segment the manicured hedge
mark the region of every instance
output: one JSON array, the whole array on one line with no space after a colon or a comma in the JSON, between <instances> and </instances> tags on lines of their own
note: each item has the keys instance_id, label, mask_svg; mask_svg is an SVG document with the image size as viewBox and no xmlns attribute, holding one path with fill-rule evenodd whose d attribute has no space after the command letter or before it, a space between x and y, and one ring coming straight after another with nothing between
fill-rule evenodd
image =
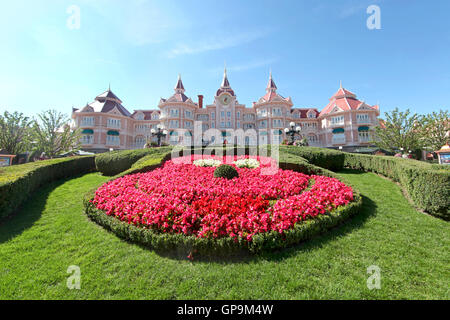
<instances>
[{"instance_id":1,"label":"manicured hedge","mask_svg":"<svg viewBox=\"0 0 450 320\"><path fill-rule=\"evenodd\" d=\"M213 255L218 256L226 256L243 252L260 253L288 247L322 233L338 225L357 213L362 206L362 197L352 185L354 193L354 202L325 215L299 223L292 229L282 234L275 232L255 235L250 243L241 238L236 241L231 238L211 239L199 238L178 234L168 234L138 227L119 220L115 217L107 216L103 211L99 210L90 202L94 198L95 190L90 191L86 196L84 201L85 211L89 218L112 232L123 239L144 245L157 251L165 252L170 251L185 255L191 254L203 256ZM351 186L348 182L329 170L312 165L303 158L286 153L280 151L280 167L310 174L319 174L337 178ZM118 176L149 170L153 170L157 161L160 165L168 159L167 155L158 159L155 155L150 155L135 164L141 168L132 168ZM144 163L152 163L148 168Z\"/></svg>"},{"instance_id":2,"label":"manicured hedge","mask_svg":"<svg viewBox=\"0 0 450 320\"><path fill-rule=\"evenodd\" d=\"M339 171L344 167L373 172L383 175L401 184L417 207L433 215L446 219L450 219L450 168L446 166L438 165L415 160L399 158L387 156L378 156L350 153L321 148L307 147L281 146L280 153L287 153L305 158L308 162L317 166L335 171Z\"/></svg>"},{"instance_id":3,"label":"manicured hedge","mask_svg":"<svg viewBox=\"0 0 450 320\"><path fill-rule=\"evenodd\" d=\"M378 173L390 178L395 181L401 184L417 207L429 213L447 220L450 219L450 168L438 165L434 165L419 161L385 156L376 156L345 153L345 166L350 168Z\"/></svg>"},{"instance_id":4,"label":"manicured hedge","mask_svg":"<svg viewBox=\"0 0 450 320\"><path fill-rule=\"evenodd\" d=\"M95 157L95 163L97 170L106 176L113 176L122 172L132 167L135 162L144 157L151 154L159 154L166 153L172 149L172 147L163 147L159 148L154 148L134 150L120 151L116 151L99 154Z\"/></svg>"},{"instance_id":5,"label":"manicured hedge","mask_svg":"<svg viewBox=\"0 0 450 320\"><path fill-rule=\"evenodd\" d=\"M336 150L316 147L307 147L285 146L280 146L280 153L288 153L296 155L305 158L309 162L314 165L334 171L338 171L342 169L344 165L345 157L345 153Z\"/></svg>"},{"instance_id":6,"label":"manicured hedge","mask_svg":"<svg viewBox=\"0 0 450 320\"><path fill-rule=\"evenodd\" d=\"M0 169L0 219L12 214L29 196L34 191L41 186L55 180L94 171L95 167L94 156L88 156L84 157L78 157L41 161L8 167Z\"/></svg>"},{"instance_id":7,"label":"manicured hedge","mask_svg":"<svg viewBox=\"0 0 450 320\"><path fill-rule=\"evenodd\" d=\"M167 152L156 153L148 155L142 158L133 164L131 168L125 171L120 173L112 178L113 179L129 174L131 174L143 172L147 172L153 170L158 167L160 167L163 163L171 158L171 151L165 151Z\"/></svg>"}]
</instances>

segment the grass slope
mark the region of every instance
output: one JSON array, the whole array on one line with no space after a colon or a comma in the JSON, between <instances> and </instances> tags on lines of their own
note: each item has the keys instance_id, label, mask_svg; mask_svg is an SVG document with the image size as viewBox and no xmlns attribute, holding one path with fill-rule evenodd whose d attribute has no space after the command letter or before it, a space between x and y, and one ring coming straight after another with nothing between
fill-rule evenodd
<instances>
[{"instance_id":1,"label":"grass slope","mask_svg":"<svg viewBox=\"0 0 450 320\"><path fill-rule=\"evenodd\" d=\"M235 261L203 261L191 262L174 254L162 256L146 249L120 240L87 219L82 210L82 197L85 192L106 179L98 174L90 174L70 180L49 184L33 195L18 215L0 225L0 299L325 299L449 299L450 229L448 222L422 214L414 210L403 196L398 186L371 173L344 171L340 173L357 186L364 196L364 211L351 221L323 236L293 248L261 257L250 257ZM371 290L366 287L367 269L371 264L381 267L381 290ZM81 290L67 290L67 269L71 264L81 267Z\"/></svg>"}]
</instances>

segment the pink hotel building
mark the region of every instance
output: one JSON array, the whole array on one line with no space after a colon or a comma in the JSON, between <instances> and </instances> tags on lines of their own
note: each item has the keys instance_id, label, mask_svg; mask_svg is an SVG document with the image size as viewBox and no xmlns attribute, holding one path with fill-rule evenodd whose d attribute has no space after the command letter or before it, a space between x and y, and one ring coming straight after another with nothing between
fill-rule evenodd
<instances>
[{"instance_id":1,"label":"pink hotel building","mask_svg":"<svg viewBox=\"0 0 450 320\"><path fill-rule=\"evenodd\" d=\"M320 111L315 108L295 108L290 97L285 98L277 92L277 88L271 74L264 95L249 108L239 103L235 94L229 83L225 69L222 83L215 96L212 105L203 105L203 95L198 95L197 103L187 96L180 76L174 89L174 93L169 99L161 99L156 110L135 110L132 114L123 106L121 101L110 89L96 97L94 101L79 109L74 108L72 113L73 127L82 129L82 148L88 151L101 152L113 149L132 149L143 148L147 141L156 139L150 132L159 125L163 127L167 134L163 141L172 144L191 144L194 127L194 122L201 123L202 132L212 129L221 130L220 141L216 141L215 137L203 138L207 143L233 143L230 139L230 130L239 130L257 132L252 136L245 136L245 141L233 141L236 143L254 145L274 142L279 143L288 138L284 131L293 122L299 129L296 139L307 138L310 146L337 148L341 146L345 149L368 146L371 139L371 129L378 124L379 105L371 106L357 99L355 94L341 87L329 100L328 104Z\"/></svg>"}]
</instances>

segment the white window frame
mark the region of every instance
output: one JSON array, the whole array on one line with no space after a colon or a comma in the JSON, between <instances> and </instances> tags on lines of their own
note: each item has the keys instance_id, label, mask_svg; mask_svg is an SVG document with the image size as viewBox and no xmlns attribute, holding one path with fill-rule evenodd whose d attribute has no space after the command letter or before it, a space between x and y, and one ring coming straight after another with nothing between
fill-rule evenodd
<instances>
[{"instance_id":1,"label":"white window frame","mask_svg":"<svg viewBox=\"0 0 450 320\"><path fill-rule=\"evenodd\" d=\"M82 134L81 143L84 145L92 145L94 142L94 135L92 134Z\"/></svg>"}]
</instances>

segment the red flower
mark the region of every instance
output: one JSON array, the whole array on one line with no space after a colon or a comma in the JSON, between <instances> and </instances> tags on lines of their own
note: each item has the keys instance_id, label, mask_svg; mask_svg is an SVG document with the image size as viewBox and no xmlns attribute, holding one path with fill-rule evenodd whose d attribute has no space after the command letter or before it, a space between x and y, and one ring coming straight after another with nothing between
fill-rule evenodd
<instances>
[{"instance_id":1,"label":"red flower","mask_svg":"<svg viewBox=\"0 0 450 320\"><path fill-rule=\"evenodd\" d=\"M286 230L291 229L297 222L324 214L353 200L353 190L336 179L320 176L308 176L304 174L287 170L272 170L272 175L265 174L274 166L274 159L258 157L261 166L255 169L237 168L240 177L231 180L212 177L215 168L207 167L199 167L192 165L192 161L198 159L197 155L166 162L164 167L150 172L126 176L107 183L97 190L93 202L98 209L104 210L108 214L128 223L168 233L180 233L208 238L230 237L235 239L242 238L250 242L255 234L273 231L282 233ZM232 163L237 157L219 158L223 162ZM311 179L315 182L309 191L305 191Z\"/></svg>"}]
</instances>

